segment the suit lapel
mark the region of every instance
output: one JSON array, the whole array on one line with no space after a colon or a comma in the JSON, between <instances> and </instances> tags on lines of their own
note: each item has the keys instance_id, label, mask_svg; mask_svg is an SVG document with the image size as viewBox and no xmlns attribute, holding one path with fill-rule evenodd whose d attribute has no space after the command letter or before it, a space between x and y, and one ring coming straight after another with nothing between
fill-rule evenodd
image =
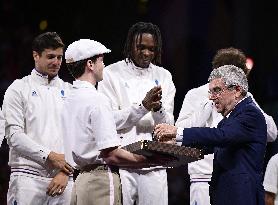
<instances>
[{"instance_id":1,"label":"suit lapel","mask_svg":"<svg viewBox=\"0 0 278 205\"><path fill-rule=\"evenodd\" d=\"M248 104L252 102L252 101L251 97L248 97L246 98L236 105L234 109L232 111L229 117L234 117L239 113L241 112L242 108L246 106L246 104Z\"/></svg>"}]
</instances>

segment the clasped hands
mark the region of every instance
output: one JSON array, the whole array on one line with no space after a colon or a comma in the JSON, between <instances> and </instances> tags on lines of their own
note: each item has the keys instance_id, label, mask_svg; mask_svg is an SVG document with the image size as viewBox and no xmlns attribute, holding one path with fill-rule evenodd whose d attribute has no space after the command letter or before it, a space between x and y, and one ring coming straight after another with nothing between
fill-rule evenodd
<instances>
[{"instance_id":1,"label":"clasped hands","mask_svg":"<svg viewBox=\"0 0 278 205\"><path fill-rule=\"evenodd\" d=\"M65 190L68 183L69 177L69 175L73 173L74 170L73 169L70 164L66 162L64 155L65 154L61 154L51 151L47 159L47 164L49 167L50 168L55 169L59 169L59 171L51 181L47 189L46 193L52 197L63 194L64 190Z\"/></svg>"},{"instance_id":2,"label":"clasped hands","mask_svg":"<svg viewBox=\"0 0 278 205\"><path fill-rule=\"evenodd\" d=\"M145 97L142 102L143 105L147 110L152 111L150 110L155 111L161 110L160 109L162 105L161 101L162 97L162 90L161 86L156 86L147 92L147 93Z\"/></svg>"},{"instance_id":3,"label":"clasped hands","mask_svg":"<svg viewBox=\"0 0 278 205\"><path fill-rule=\"evenodd\" d=\"M72 174L74 170L73 169L70 164L66 162L64 154L61 154L51 151L49 155L48 156L47 160L47 164L50 168L54 169L58 169L68 175Z\"/></svg>"},{"instance_id":4,"label":"clasped hands","mask_svg":"<svg viewBox=\"0 0 278 205\"><path fill-rule=\"evenodd\" d=\"M177 127L175 127L175 126L163 123L164 124L159 124L155 126L154 133L154 139L159 142L169 143L171 144L175 144L177 132Z\"/></svg>"}]
</instances>

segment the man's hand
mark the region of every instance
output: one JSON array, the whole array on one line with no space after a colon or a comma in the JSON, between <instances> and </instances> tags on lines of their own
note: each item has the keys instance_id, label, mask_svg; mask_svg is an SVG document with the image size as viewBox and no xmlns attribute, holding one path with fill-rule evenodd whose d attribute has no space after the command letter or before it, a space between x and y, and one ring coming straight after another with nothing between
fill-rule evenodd
<instances>
[{"instance_id":1,"label":"man's hand","mask_svg":"<svg viewBox=\"0 0 278 205\"><path fill-rule=\"evenodd\" d=\"M51 151L49 155L48 154L47 162L50 167L55 169L59 169L69 175L73 173L73 169L65 160L64 154L59 154Z\"/></svg>"},{"instance_id":2,"label":"man's hand","mask_svg":"<svg viewBox=\"0 0 278 205\"><path fill-rule=\"evenodd\" d=\"M153 110L159 110L161 106L161 101L160 101L162 98L162 91L161 86L155 86L155 87L148 91L144 99L143 99L142 103L145 108L150 111Z\"/></svg>"},{"instance_id":3,"label":"man's hand","mask_svg":"<svg viewBox=\"0 0 278 205\"><path fill-rule=\"evenodd\" d=\"M176 127L172 125L166 124L162 123L164 124L159 124L155 126L154 133L154 137L157 141L162 142L169 142L169 143L175 139L177 134L177 127Z\"/></svg>"},{"instance_id":4,"label":"man's hand","mask_svg":"<svg viewBox=\"0 0 278 205\"><path fill-rule=\"evenodd\" d=\"M52 180L49 185L46 192L49 196L53 196L61 195L64 191L68 183L69 176L63 172L61 170Z\"/></svg>"},{"instance_id":5,"label":"man's hand","mask_svg":"<svg viewBox=\"0 0 278 205\"><path fill-rule=\"evenodd\" d=\"M276 194L271 192L265 191L265 205L274 205L275 203L274 204L275 200Z\"/></svg>"}]
</instances>

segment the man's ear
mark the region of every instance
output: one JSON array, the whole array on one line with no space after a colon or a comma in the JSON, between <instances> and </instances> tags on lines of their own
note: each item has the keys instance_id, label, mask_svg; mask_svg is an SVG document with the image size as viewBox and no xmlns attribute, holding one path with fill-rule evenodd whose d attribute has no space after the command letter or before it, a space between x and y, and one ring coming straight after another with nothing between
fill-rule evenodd
<instances>
[{"instance_id":1,"label":"man's ear","mask_svg":"<svg viewBox=\"0 0 278 205\"><path fill-rule=\"evenodd\" d=\"M87 67L89 68L87 69L94 70L94 64L92 60L87 60L86 64L86 68Z\"/></svg>"},{"instance_id":2,"label":"man's ear","mask_svg":"<svg viewBox=\"0 0 278 205\"><path fill-rule=\"evenodd\" d=\"M243 90L242 89L240 86L235 86L236 96L238 99L241 95Z\"/></svg>"},{"instance_id":3,"label":"man's ear","mask_svg":"<svg viewBox=\"0 0 278 205\"><path fill-rule=\"evenodd\" d=\"M33 53L33 58L35 62L40 56L39 53L38 53L35 51L31 52Z\"/></svg>"}]
</instances>

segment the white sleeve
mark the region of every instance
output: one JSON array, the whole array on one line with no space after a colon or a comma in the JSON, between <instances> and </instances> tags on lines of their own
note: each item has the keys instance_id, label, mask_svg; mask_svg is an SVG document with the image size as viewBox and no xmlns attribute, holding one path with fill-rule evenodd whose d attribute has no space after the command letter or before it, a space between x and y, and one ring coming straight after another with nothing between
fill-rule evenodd
<instances>
[{"instance_id":1,"label":"white sleeve","mask_svg":"<svg viewBox=\"0 0 278 205\"><path fill-rule=\"evenodd\" d=\"M122 109L119 102L118 101L118 97L117 92L112 84L113 80L107 73L108 72L104 72L103 75L103 79L98 85L98 91L104 94L110 101L113 112L114 118L116 125L116 129L119 130L127 128L134 126L137 122L149 112L142 104L138 105L136 104L131 106L127 108Z\"/></svg>"},{"instance_id":2,"label":"white sleeve","mask_svg":"<svg viewBox=\"0 0 278 205\"><path fill-rule=\"evenodd\" d=\"M172 78L171 74L167 72L168 75L167 78L165 85L163 85L162 84L162 88L165 86L166 89L164 90L162 89L162 102L162 106L160 110L156 112L152 112L152 116L154 120L155 124L164 123L170 124L174 124L174 118L173 114L174 108L174 99L176 91L176 89L172 80ZM165 93L164 91L165 91L167 92Z\"/></svg>"},{"instance_id":3,"label":"white sleeve","mask_svg":"<svg viewBox=\"0 0 278 205\"><path fill-rule=\"evenodd\" d=\"M261 111L263 114L265 118L267 126L267 140L268 142L272 142L276 140L277 136L277 127L272 117L268 115L263 111L254 98L252 94L248 92L248 96L250 96L251 97L253 101Z\"/></svg>"},{"instance_id":4,"label":"white sleeve","mask_svg":"<svg viewBox=\"0 0 278 205\"><path fill-rule=\"evenodd\" d=\"M0 147L1 147L3 139L5 135L5 120L2 112L0 108Z\"/></svg>"},{"instance_id":5,"label":"white sleeve","mask_svg":"<svg viewBox=\"0 0 278 205\"><path fill-rule=\"evenodd\" d=\"M127 128L132 127L146 114L149 112L142 104L138 105L133 105L128 108L125 108L121 110L114 110L113 113L114 118L116 125L116 129L119 130Z\"/></svg>"},{"instance_id":6,"label":"white sleeve","mask_svg":"<svg viewBox=\"0 0 278 205\"><path fill-rule=\"evenodd\" d=\"M10 147L11 147L19 153L41 164L44 164L50 152L49 149L42 146L35 142L29 137L25 133L25 122L24 101L22 96L21 89L24 89L24 85L18 81L15 81L7 90L4 97L3 106L3 113L6 120L6 135L7 141Z\"/></svg>"},{"instance_id":7,"label":"white sleeve","mask_svg":"<svg viewBox=\"0 0 278 205\"><path fill-rule=\"evenodd\" d=\"M180 111L179 116L175 124L176 126L185 128L194 127L205 127L208 120L211 115L213 108L213 103L208 99L200 98L200 96L195 91L191 90L185 95L185 96L182 107Z\"/></svg>"},{"instance_id":8,"label":"white sleeve","mask_svg":"<svg viewBox=\"0 0 278 205\"><path fill-rule=\"evenodd\" d=\"M263 184L265 191L270 192L276 194L277 194L278 184L278 154L276 154L270 159L267 165L267 166L264 178Z\"/></svg>"}]
</instances>

